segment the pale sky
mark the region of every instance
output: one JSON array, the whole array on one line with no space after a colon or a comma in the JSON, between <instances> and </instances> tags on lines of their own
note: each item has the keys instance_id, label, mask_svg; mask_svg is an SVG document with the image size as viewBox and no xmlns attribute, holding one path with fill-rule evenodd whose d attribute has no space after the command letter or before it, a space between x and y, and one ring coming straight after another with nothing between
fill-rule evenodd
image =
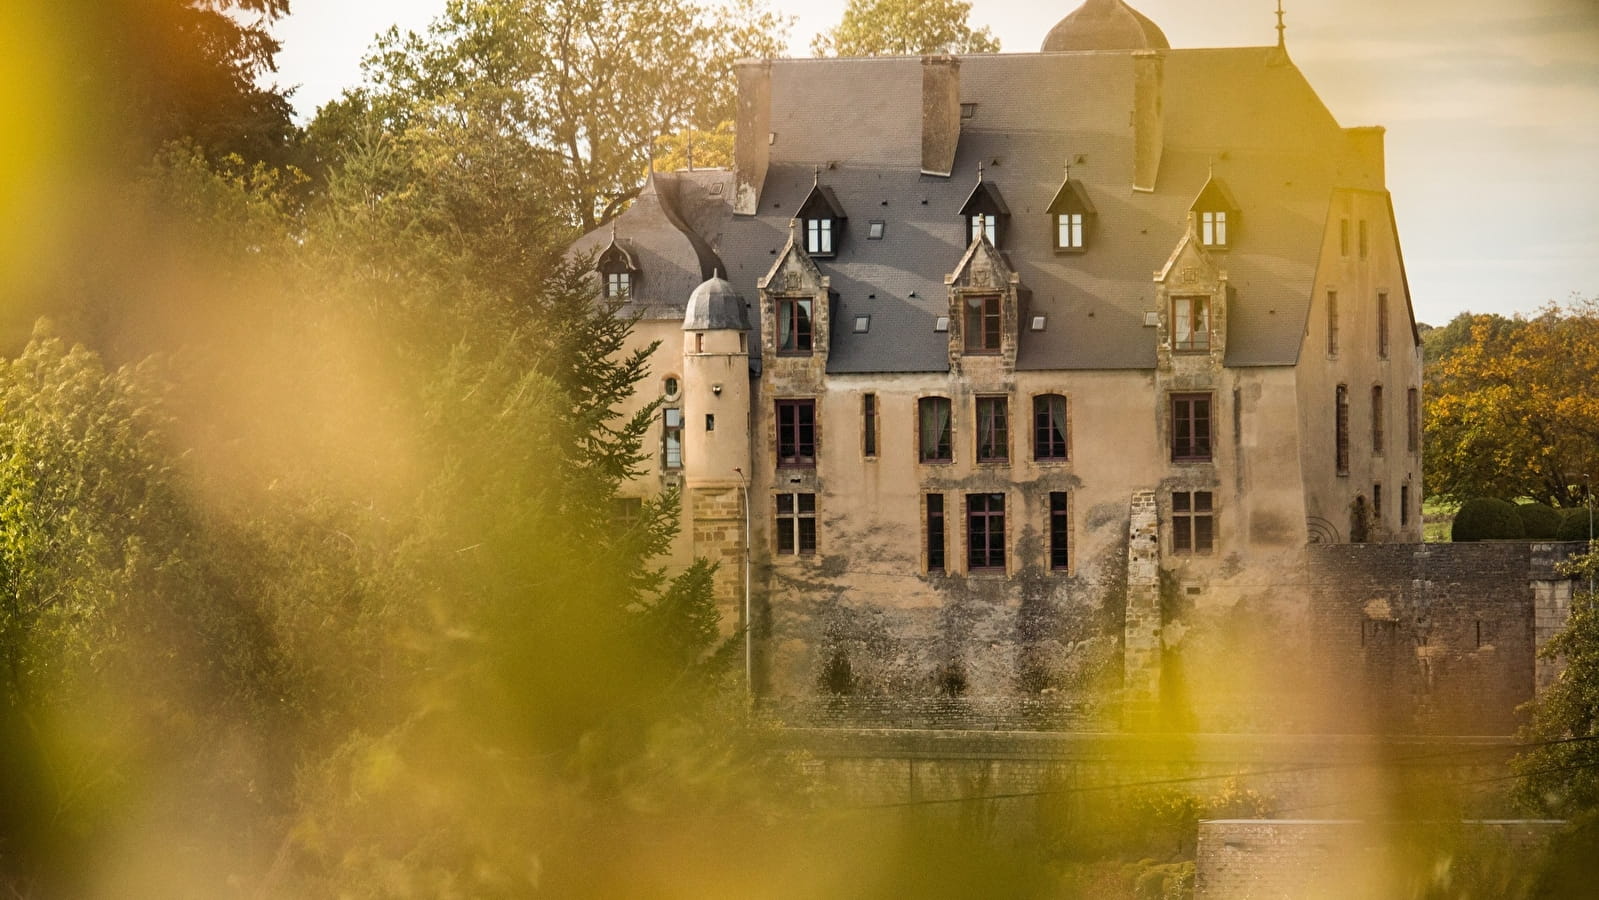
<instances>
[{"instance_id":1,"label":"pale sky","mask_svg":"<svg viewBox=\"0 0 1599 900\"><path fill-rule=\"evenodd\" d=\"M1439 326L1459 312L1532 312L1549 300L1565 300L1573 293L1599 298L1599 0L1285 0L1289 52L1341 125L1386 125L1388 171L1417 318ZM293 14L274 29L282 42L277 81L300 87L292 100L302 119L360 79L359 63L377 33L392 25L420 31L443 9L445 0L292 0ZM1275 44L1275 0L1140 0L1133 5L1160 25L1174 48ZM1081 0L975 0L970 22L991 27L1007 52L1035 52L1048 29ZM796 19L789 48L792 55L808 55L811 37L839 20L845 0L767 0Z\"/></svg>"}]
</instances>

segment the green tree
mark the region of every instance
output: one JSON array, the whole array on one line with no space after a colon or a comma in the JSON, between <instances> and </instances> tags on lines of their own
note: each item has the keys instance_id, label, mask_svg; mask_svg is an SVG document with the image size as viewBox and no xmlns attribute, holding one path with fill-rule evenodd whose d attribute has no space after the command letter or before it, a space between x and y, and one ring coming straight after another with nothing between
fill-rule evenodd
<instances>
[{"instance_id":1,"label":"green tree","mask_svg":"<svg viewBox=\"0 0 1599 900\"><path fill-rule=\"evenodd\" d=\"M359 100L386 132L432 148L438 165L483 168L511 179L495 187L505 204L530 203L585 231L614 216L635 196L655 137L687 127L710 129L733 116L737 90L731 67L738 58L776 55L788 23L765 8L761 0L741 0L714 10L690 0L638 3L621 0L453 0L425 34L383 34L365 67L368 84ZM494 156L485 164L463 154L467 148ZM340 117L348 119L348 109L334 108Z\"/></svg>"},{"instance_id":2,"label":"green tree","mask_svg":"<svg viewBox=\"0 0 1599 900\"><path fill-rule=\"evenodd\" d=\"M872 56L992 53L1000 50L999 41L987 27L973 29L967 24L972 4L963 0L849 0L840 23L829 30L818 34L811 44L816 56Z\"/></svg>"},{"instance_id":3,"label":"green tree","mask_svg":"<svg viewBox=\"0 0 1599 900\"><path fill-rule=\"evenodd\" d=\"M1429 493L1458 501L1478 496L1527 497L1561 507L1580 505L1584 496L1580 473L1599 474L1599 302L1588 300L1548 307L1534 318L1508 320L1490 316L1474 316L1433 332L1451 335L1434 343L1439 353L1430 359L1426 377L1426 466Z\"/></svg>"}]
</instances>

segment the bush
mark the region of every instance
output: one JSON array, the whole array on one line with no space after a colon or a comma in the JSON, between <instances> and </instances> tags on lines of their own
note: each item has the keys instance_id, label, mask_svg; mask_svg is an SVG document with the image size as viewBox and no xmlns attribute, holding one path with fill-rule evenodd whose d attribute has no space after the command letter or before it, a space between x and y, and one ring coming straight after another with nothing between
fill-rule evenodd
<instances>
[{"instance_id":1,"label":"bush","mask_svg":"<svg viewBox=\"0 0 1599 900\"><path fill-rule=\"evenodd\" d=\"M1452 522L1451 541L1462 542L1502 539L1521 539L1526 535L1515 505L1507 501L1490 498L1474 498L1463 503Z\"/></svg>"},{"instance_id":2,"label":"bush","mask_svg":"<svg viewBox=\"0 0 1599 900\"><path fill-rule=\"evenodd\" d=\"M1529 539L1546 540L1555 538L1563 521L1561 513L1549 505L1538 502L1529 502L1518 505L1517 512L1523 525L1525 536Z\"/></svg>"},{"instance_id":3,"label":"bush","mask_svg":"<svg viewBox=\"0 0 1599 900\"><path fill-rule=\"evenodd\" d=\"M1584 507L1561 510L1563 516L1555 536L1558 540L1567 541L1588 541L1590 534L1590 527L1589 510Z\"/></svg>"}]
</instances>

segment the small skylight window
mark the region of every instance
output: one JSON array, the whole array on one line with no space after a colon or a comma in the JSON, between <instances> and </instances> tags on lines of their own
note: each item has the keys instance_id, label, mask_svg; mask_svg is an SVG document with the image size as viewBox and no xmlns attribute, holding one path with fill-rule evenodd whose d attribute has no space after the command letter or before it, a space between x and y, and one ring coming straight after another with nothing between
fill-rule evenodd
<instances>
[{"instance_id":1,"label":"small skylight window","mask_svg":"<svg viewBox=\"0 0 1599 900\"><path fill-rule=\"evenodd\" d=\"M947 316L938 316L935 321L934 332L947 332L949 329L950 318Z\"/></svg>"},{"instance_id":2,"label":"small skylight window","mask_svg":"<svg viewBox=\"0 0 1599 900\"><path fill-rule=\"evenodd\" d=\"M961 103L961 119L969 119L974 116L977 106L975 102Z\"/></svg>"},{"instance_id":3,"label":"small skylight window","mask_svg":"<svg viewBox=\"0 0 1599 900\"><path fill-rule=\"evenodd\" d=\"M1046 317L1042 315L1032 316L1031 325L1031 330L1037 332L1041 332L1045 330L1046 321Z\"/></svg>"},{"instance_id":4,"label":"small skylight window","mask_svg":"<svg viewBox=\"0 0 1599 900\"><path fill-rule=\"evenodd\" d=\"M884 236L886 228L886 222L883 220L870 220L869 225L868 240L881 240Z\"/></svg>"},{"instance_id":5,"label":"small skylight window","mask_svg":"<svg viewBox=\"0 0 1599 900\"><path fill-rule=\"evenodd\" d=\"M871 319L871 315L857 315L854 320L854 333L866 333L869 329Z\"/></svg>"},{"instance_id":6,"label":"small skylight window","mask_svg":"<svg viewBox=\"0 0 1599 900\"><path fill-rule=\"evenodd\" d=\"M1158 311L1146 311L1144 318L1144 327L1156 327L1158 324Z\"/></svg>"}]
</instances>

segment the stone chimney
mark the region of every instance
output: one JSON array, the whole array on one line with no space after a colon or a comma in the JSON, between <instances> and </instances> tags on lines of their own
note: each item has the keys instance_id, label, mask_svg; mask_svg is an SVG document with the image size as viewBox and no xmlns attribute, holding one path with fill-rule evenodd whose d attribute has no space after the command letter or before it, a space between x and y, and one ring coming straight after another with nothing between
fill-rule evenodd
<instances>
[{"instance_id":1,"label":"stone chimney","mask_svg":"<svg viewBox=\"0 0 1599 900\"><path fill-rule=\"evenodd\" d=\"M949 177L952 171L960 135L961 119L959 59L953 56L928 56L923 58L922 81L923 89L921 174Z\"/></svg>"},{"instance_id":2,"label":"stone chimney","mask_svg":"<svg viewBox=\"0 0 1599 900\"><path fill-rule=\"evenodd\" d=\"M754 215L758 212L760 196L769 165L771 149L771 62L763 60L746 60L737 63L738 103L735 144L735 182L734 213L742 215Z\"/></svg>"},{"instance_id":3,"label":"stone chimney","mask_svg":"<svg viewBox=\"0 0 1599 900\"><path fill-rule=\"evenodd\" d=\"M1381 126L1369 126L1365 127L1353 127L1344 129L1350 149L1356 160L1358 174L1362 177L1360 187L1379 190L1385 189L1385 128Z\"/></svg>"},{"instance_id":4,"label":"stone chimney","mask_svg":"<svg viewBox=\"0 0 1599 900\"><path fill-rule=\"evenodd\" d=\"M1133 53L1134 79L1134 104L1133 115L1134 161L1133 186L1136 191L1154 191L1158 177L1164 144L1163 89L1164 55L1158 51L1138 51Z\"/></svg>"}]
</instances>

